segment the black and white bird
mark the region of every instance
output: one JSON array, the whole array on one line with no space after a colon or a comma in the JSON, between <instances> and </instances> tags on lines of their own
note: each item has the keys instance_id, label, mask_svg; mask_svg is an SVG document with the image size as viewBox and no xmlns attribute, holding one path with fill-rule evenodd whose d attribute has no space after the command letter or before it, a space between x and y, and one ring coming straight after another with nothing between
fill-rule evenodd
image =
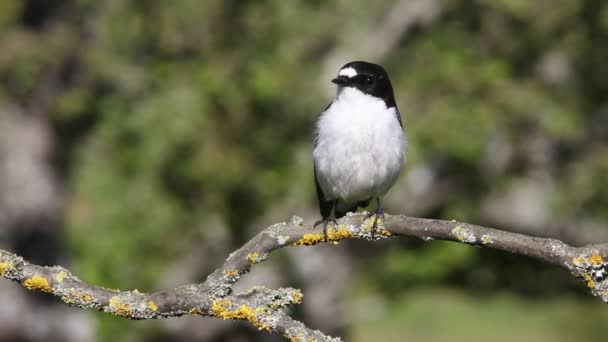
<instances>
[{"instance_id":1,"label":"black and white bird","mask_svg":"<svg viewBox=\"0 0 608 342\"><path fill-rule=\"evenodd\" d=\"M361 61L353 61L343 66L332 81L337 87L336 97L319 117L316 126L313 155L316 190L322 219L314 224L324 224L324 233L327 238L327 224L358 208L367 206L372 200L376 201L377 206L373 228L383 215L381 199L395 182L400 172L405 157L407 142L400 115L395 102L392 86L387 73L380 65Z\"/></svg>"}]
</instances>

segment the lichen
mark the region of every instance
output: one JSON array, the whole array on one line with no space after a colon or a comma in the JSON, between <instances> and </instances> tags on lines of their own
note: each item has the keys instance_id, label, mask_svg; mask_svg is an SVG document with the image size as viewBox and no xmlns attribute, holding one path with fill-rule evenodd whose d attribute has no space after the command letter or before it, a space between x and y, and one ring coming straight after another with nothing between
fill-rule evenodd
<instances>
[{"instance_id":1,"label":"lichen","mask_svg":"<svg viewBox=\"0 0 608 342\"><path fill-rule=\"evenodd\" d=\"M230 269L226 271L225 270L225 274L228 276L233 277L237 277L239 275L239 271L235 269ZM249 259L250 261L252 260L250 259Z\"/></svg>"},{"instance_id":2,"label":"lichen","mask_svg":"<svg viewBox=\"0 0 608 342\"><path fill-rule=\"evenodd\" d=\"M458 225L451 230L451 234L458 240L461 242L473 244L477 241L476 240L475 236L471 230L467 228L460 225Z\"/></svg>"},{"instance_id":3,"label":"lichen","mask_svg":"<svg viewBox=\"0 0 608 342\"><path fill-rule=\"evenodd\" d=\"M294 291L292 295L292 303L296 304L300 304L302 300L303 296L303 294L299 291Z\"/></svg>"},{"instance_id":4,"label":"lichen","mask_svg":"<svg viewBox=\"0 0 608 342\"><path fill-rule=\"evenodd\" d=\"M313 338L306 340L304 336L304 334L303 332L299 334L301 335L287 335L287 336L291 342L302 342L306 341L307 342L317 342L317 338Z\"/></svg>"},{"instance_id":5,"label":"lichen","mask_svg":"<svg viewBox=\"0 0 608 342\"><path fill-rule=\"evenodd\" d=\"M489 245L494 243L494 242L493 238L489 235L487 234L485 234L481 236L481 243L484 245Z\"/></svg>"},{"instance_id":6,"label":"lichen","mask_svg":"<svg viewBox=\"0 0 608 342\"><path fill-rule=\"evenodd\" d=\"M291 244L293 246L305 246L314 245L325 241L325 236L321 233L307 233L302 236L299 240Z\"/></svg>"},{"instance_id":7,"label":"lichen","mask_svg":"<svg viewBox=\"0 0 608 342\"><path fill-rule=\"evenodd\" d=\"M390 231L386 229L381 229L378 231L381 235L386 236L393 236L393 233Z\"/></svg>"},{"instance_id":8,"label":"lichen","mask_svg":"<svg viewBox=\"0 0 608 342\"><path fill-rule=\"evenodd\" d=\"M364 231L371 232L374 228L378 228L382 226L383 222L383 220L375 215L373 215L373 216L366 220L365 221L363 227L362 225L362 230ZM373 227L375 223L376 227Z\"/></svg>"},{"instance_id":9,"label":"lichen","mask_svg":"<svg viewBox=\"0 0 608 342\"><path fill-rule=\"evenodd\" d=\"M212 314L216 317L226 320L246 320L258 328L266 330L271 330L270 326L262 322L258 318L258 314L265 310L262 306L255 309L253 309L247 305L244 304L233 310L230 309L231 301L227 299L217 299L213 301L212 310Z\"/></svg>"},{"instance_id":10,"label":"lichen","mask_svg":"<svg viewBox=\"0 0 608 342\"><path fill-rule=\"evenodd\" d=\"M118 296L114 296L110 299L109 303L109 307L110 311L111 312L115 315L121 317L129 317L133 316L133 309L131 305L127 303L124 303Z\"/></svg>"},{"instance_id":11,"label":"lichen","mask_svg":"<svg viewBox=\"0 0 608 342\"><path fill-rule=\"evenodd\" d=\"M587 273L584 273L583 276L584 280L587 282L587 286L590 288L594 288L595 287L595 283L591 275Z\"/></svg>"},{"instance_id":12,"label":"lichen","mask_svg":"<svg viewBox=\"0 0 608 342\"><path fill-rule=\"evenodd\" d=\"M584 265L586 261L585 257L581 256L579 256L574 258L573 257L572 263L576 266L582 266Z\"/></svg>"},{"instance_id":13,"label":"lichen","mask_svg":"<svg viewBox=\"0 0 608 342\"><path fill-rule=\"evenodd\" d=\"M65 303L70 304L82 306L84 306L92 302L93 298L88 294L84 292L79 292L74 289L73 287L69 289L68 293L62 296L61 298Z\"/></svg>"},{"instance_id":14,"label":"lichen","mask_svg":"<svg viewBox=\"0 0 608 342\"><path fill-rule=\"evenodd\" d=\"M49 284L48 280L44 277L40 275L37 274L27 279L23 282L23 285L29 290L36 290L44 292L51 293L52 292L52 288Z\"/></svg>"},{"instance_id":15,"label":"lichen","mask_svg":"<svg viewBox=\"0 0 608 342\"><path fill-rule=\"evenodd\" d=\"M8 272L14 269L14 262L9 260L10 261L0 262L0 276L4 275Z\"/></svg>"},{"instance_id":16,"label":"lichen","mask_svg":"<svg viewBox=\"0 0 608 342\"><path fill-rule=\"evenodd\" d=\"M203 313L199 308L193 307L195 308L191 308L188 312L189 315L203 315Z\"/></svg>"},{"instance_id":17,"label":"lichen","mask_svg":"<svg viewBox=\"0 0 608 342\"><path fill-rule=\"evenodd\" d=\"M148 309L149 309L154 312L158 310L158 305L153 301L149 301L147 304Z\"/></svg>"},{"instance_id":18,"label":"lichen","mask_svg":"<svg viewBox=\"0 0 608 342\"><path fill-rule=\"evenodd\" d=\"M249 253L247 257L249 261L252 265L259 262L260 260L260 254L257 252L251 252L253 253Z\"/></svg>"},{"instance_id":19,"label":"lichen","mask_svg":"<svg viewBox=\"0 0 608 342\"><path fill-rule=\"evenodd\" d=\"M343 225L336 230L332 228L334 227L329 227L327 230L327 238L328 242L339 242L339 241L353 236L353 235L349 230L347 226Z\"/></svg>"},{"instance_id":20,"label":"lichen","mask_svg":"<svg viewBox=\"0 0 608 342\"><path fill-rule=\"evenodd\" d=\"M293 215L291 219L291 223L296 226L302 226L304 223L304 219L301 217Z\"/></svg>"},{"instance_id":21,"label":"lichen","mask_svg":"<svg viewBox=\"0 0 608 342\"><path fill-rule=\"evenodd\" d=\"M55 279L58 283L62 283L66 276L67 276L67 272L63 271L61 271L55 275Z\"/></svg>"},{"instance_id":22,"label":"lichen","mask_svg":"<svg viewBox=\"0 0 608 342\"><path fill-rule=\"evenodd\" d=\"M608 302L608 262L605 261L603 257L596 252L592 252L579 255L571 259L571 264L566 262L566 266L570 268L575 276L583 279L591 290L592 294L599 296L606 302Z\"/></svg>"},{"instance_id":23,"label":"lichen","mask_svg":"<svg viewBox=\"0 0 608 342\"><path fill-rule=\"evenodd\" d=\"M354 236L346 225L341 225L336 229L332 226L327 226L327 241L323 233L309 233L305 234L298 240L291 244L293 246L305 246L314 245L323 242L333 243L335 244L344 239L349 238Z\"/></svg>"},{"instance_id":24,"label":"lichen","mask_svg":"<svg viewBox=\"0 0 608 342\"><path fill-rule=\"evenodd\" d=\"M589 261L591 264L596 266L601 265L605 262L604 261L601 255L596 254L592 254L589 258Z\"/></svg>"}]
</instances>

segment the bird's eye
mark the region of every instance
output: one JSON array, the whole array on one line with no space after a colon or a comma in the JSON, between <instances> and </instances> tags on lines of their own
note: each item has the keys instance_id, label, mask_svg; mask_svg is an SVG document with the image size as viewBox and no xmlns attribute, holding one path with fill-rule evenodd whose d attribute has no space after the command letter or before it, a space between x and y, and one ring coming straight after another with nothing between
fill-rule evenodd
<instances>
[{"instance_id":1,"label":"bird's eye","mask_svg":"<svg viewBox=\"0 0 608 342\"><path fill-rule=\"evenodd\" d=\"M370 76L366 76L363 81L365 85L370 86L374 84L375 83L375 79L374 78Z\"/></svg>"}]
</instances>

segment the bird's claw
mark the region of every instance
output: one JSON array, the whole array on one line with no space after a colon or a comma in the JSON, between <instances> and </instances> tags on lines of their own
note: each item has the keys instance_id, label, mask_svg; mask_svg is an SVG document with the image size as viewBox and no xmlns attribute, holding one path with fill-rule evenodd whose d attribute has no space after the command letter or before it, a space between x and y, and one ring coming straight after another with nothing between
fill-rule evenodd
<instances>
[{"instance_id":1,"label":"bird's claw","mask_svg":"<svg viewBox=\"0 0 608 342\"><path fill-rule=\"evenodd\" d=\"M329 241L327 232L328 224L329 222L333 222L337 227L338 223L335 217L329 217L331 218L322 219L316 222L315 223L313 227L314 228L320 224L323 224L323 233L325 241Z\"/></svg>"},{"instance_id":2,"label":"bird's claw","mask_svg":"<svg viewBox=\"0 0 608 342\"><path fill-rule=\"evenodd\" d=\"M374 220L371 229L371 234L372 238L374 238L377 231L378 226L378 222L380 222L384 221L384 218L385 214L382 208L379 207L375 212L366 214L366 219L368 219L374 216Z\"/></svg>"}]
</instances>

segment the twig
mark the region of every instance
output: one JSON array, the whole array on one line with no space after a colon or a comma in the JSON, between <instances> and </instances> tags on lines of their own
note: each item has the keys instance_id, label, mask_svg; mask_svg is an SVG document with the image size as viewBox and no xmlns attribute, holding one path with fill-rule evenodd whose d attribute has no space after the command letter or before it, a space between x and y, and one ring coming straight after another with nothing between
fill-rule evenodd
<instances>
[{"instance_id":1,"label":"twig","mask_svg":"<svg viewBox=\"0 0 608 342\"><path fill-rule=\"evenodd\" d=\"M608 243L581 247L572 247L558 240L528 236L460 222L415 218L399 215L386 215L375 235L370 234L374 218L366 219L364 214L353 214L339 220L339 224L328 228L328 242L324 237L321 227L315 228L304 223L301 218L295 217L290 221L272 225L258 234L238 250L231 254L221 267L207 277L206 282L178 287L172 290L147 294L136 291L120 291L93 286L85 283L62 267L44 267L31 264L14 254L0 250L0 276L17 282L28 289L46 292L58 297L66 303L83 308L90 308L131 319L151 319L187 315L200 315L228 319L246 320L259 329L279 333L293 341L341 341L309 328L289 316L284 310L287 305L301 303L302 295L299 290L290 288L270 289L262 287L255 287L244 293L232 294L233 285L256 264L266 259L270 252L282 247L312 245L324 242L336 244L343 239L356 238L376 240L394 236L407 236L430 240L434 239L447 240L500 250L515 254L532 257L564 268L585 281L593 294L608 303Z\"/></svg>"}]
</instances>

